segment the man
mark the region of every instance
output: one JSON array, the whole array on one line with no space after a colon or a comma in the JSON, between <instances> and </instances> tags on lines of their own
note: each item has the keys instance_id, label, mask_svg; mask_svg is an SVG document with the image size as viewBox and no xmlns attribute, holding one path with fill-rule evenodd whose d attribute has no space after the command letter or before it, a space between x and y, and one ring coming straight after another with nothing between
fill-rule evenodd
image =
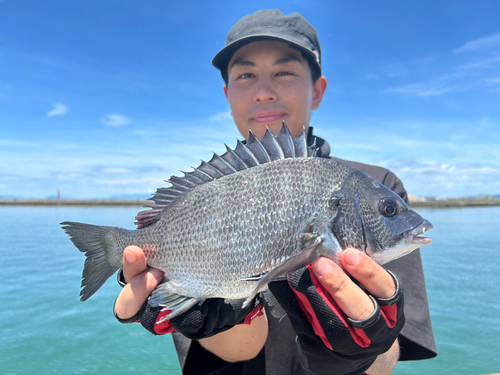
<instances>
[{"instance_id":1,"label":"man","mask_svg":"<svg viewBox=\"0 0 500 375\"><path fill-rule=\"evenodd\" d=\"M288 315L281 320L272 316L270 307L259 295L248 309L242 311L239 303L217 299L212 299L163 325L155 324L162 314L147 304L147 298L164 276L159 270L148 268L142 250L136 247L130 247L125 250L122 276L125 286L115 304L115 314L121 322L141 321L144 326L155 334L177 331L174 337L183 373L244 374L304 374L308 373L375 374L389 374L395 367L397 360L430 358L436 356L419 250L387 265L388 272L358 250L348 249L341 253L340 259L345 271L330 259L320 258L309 267L290 274L288 281L273 282L268 287ZM327 86L326 78L321 75L321 50L316 30L297 12L286 17L279 10L263 10L239 20L228 34L225 47L214 57L213 65L220 70L225 82L224 93L230 105L235 124L246 139L250 129L260 139L268 127L276 135L285 120L294 138L301 134L305 125L309 131L309 143L313 142L312 130L309 126L312 111L318 109ZM373 176L406 199L406 193L400 181L390 172L381 168L343 161ZM329 157L329 145L317 137L318 157ZM404 288L404 315L401 284Z\"/></svg>"}]
</instances>

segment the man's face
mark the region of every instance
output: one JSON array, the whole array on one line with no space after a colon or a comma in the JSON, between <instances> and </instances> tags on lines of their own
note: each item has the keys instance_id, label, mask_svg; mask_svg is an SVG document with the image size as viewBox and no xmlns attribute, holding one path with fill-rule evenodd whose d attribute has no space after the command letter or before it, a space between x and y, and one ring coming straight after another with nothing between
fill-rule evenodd
<instances>
[{"instance_id":1,"label":"man's face","mask_svg":"<svg viewBox=\"0 0 500 375\"><path fill-rule=\"evenodd\" d=\"M229 102L234 120L241 134L247 139L251 129L258 138L263 138L267 126L276 135L280 131L283 119L286 122L294 138L298 137L303 131L303 126L308 127L312 111L318 108L326 88L326 80L323 76L313 85L309 64L303 57L301 52L284 43L276 41L258 41L246 45L239 49L232 57L228 65L228 85L223 88Z\"/></svg>"}]
</instances>

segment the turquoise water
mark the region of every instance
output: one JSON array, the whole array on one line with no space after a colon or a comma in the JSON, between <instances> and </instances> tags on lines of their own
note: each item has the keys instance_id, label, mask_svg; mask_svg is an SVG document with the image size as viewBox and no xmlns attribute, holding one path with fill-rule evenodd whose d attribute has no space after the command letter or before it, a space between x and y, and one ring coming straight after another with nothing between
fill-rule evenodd
<instances>
[{"instance_id":1,"label":"turquoise water","mask_svg":"<svg viewBox=\"0 0 500 375\"><path fill-rule=\"evenodd\" d=\"M140 207L83 208L79 207L0 207L0 329L0 374L136 374L140 373L181 374L170 336L153 336L137 324L125 326L116 322L111 312L112 304L121 288L111 279L97 294L84 303L79 301L79 287L84 258L73 246L59 226L59 221L70 220L117 226L133 229L133 220ZM440 356L432 360L398 364L394 374L482 374L500 372L500 291L499 287L500 253L500 207L487 208L445 209L420 209L421 213L437 227L430 234L434 241L422 251L432 318Z\"/></svg>"}]
</instances>

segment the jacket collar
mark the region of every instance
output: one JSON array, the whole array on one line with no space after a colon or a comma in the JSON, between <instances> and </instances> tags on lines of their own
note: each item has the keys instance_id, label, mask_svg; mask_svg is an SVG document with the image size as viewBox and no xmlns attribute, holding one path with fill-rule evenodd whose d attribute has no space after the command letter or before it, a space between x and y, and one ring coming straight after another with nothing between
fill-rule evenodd
<instances>
[{"instance_id":1,"label":"jacket collar","mask_svg":"<svg viewBox=\"0 0 500 375\"><path fill-rule=\"evenodd\" d=\"M315 139L316 139L316 148L318 149L316 155L317 157L328 158L330 157L330 147L327 141L317 136L313 135L313 127L309 126L308 130L307 143L309 147L313 144Z\"/></svg>"}]
</instances>

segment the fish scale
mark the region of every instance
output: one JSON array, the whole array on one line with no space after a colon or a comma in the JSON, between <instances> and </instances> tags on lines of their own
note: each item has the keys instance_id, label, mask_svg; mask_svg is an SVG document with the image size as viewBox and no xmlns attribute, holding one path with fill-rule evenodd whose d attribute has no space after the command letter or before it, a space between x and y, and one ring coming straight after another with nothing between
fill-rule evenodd
<instances>
[{"instance_id":1,"label":"fish scale","mask_svg":"<svg viewBox=\"0 0 500 375\"><path fill-rule=\"evenodd\" d=\"M138 230L128 231L122 228L104 227L72 222L61 223L77 248L87 256L83 273L81 299L86 300L121 266L123 251L129 244L142 247L149 265L164 271L165 279L155 290L150 298L151 305L168 307L171 311L164 319L175 317L197 303L209 298L246 298L245 305L271 282L323 255L337 261L339 252L352 245L370 255L381 264L413 250L427 241L418 236L433 226L405 204L395 193L360 171L334 160L315 157L314 147L307 147L304 134L293 140L285 124L276 137L268 130L260 141L251 132L247 144L239 142L234 150L227 147L227 152L221 156L215 155L208 163L204 162L183 177L171 177L171 187L158 189L149 210L140 212L137 217ZM388 217L387 212L397 212L396 217Z\"/></svg>"}]
</instances>

